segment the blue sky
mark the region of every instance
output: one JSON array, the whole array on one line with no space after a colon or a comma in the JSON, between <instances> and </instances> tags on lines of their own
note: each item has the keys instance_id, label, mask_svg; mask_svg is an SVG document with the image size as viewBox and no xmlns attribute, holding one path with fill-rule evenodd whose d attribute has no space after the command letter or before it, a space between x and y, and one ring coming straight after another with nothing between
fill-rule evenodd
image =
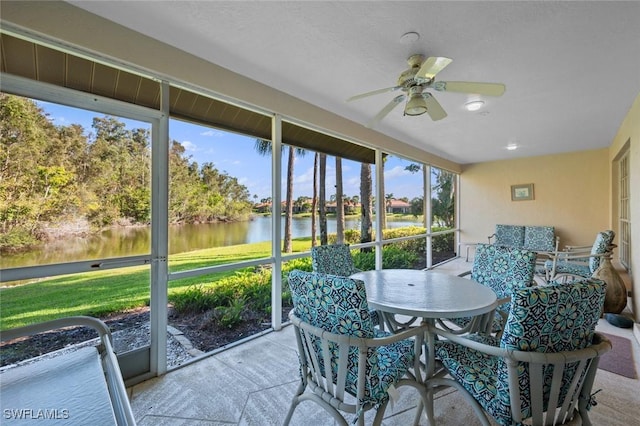
<instances>
[{"instance_id":1,"label":"blue sky","mask_svg":"<svg viewBox=\"0 0 640 426\"><path fill-rule=\"evenodd\" d=\"M240 135L177 120L171 120L169 128L170 138L179 141L184 147L191 160L201 165L205 162L212 162L217 169L237 178L239 182L248 188L252 198L257 194L257 200L271 196L271 166L269 157L260 157L254 149L254 138ZM412 162L396 157L389 157L385 165L385 192L394 194L396 198L407 197L411 199L422 195L422 174L410 174L404 167ZM38 102L39 106L48 114L50 121L57 125L81 124L87 134L93 132L91 127L93 116L103 117L102 114L46 102ZM313 152L303 157L297 156L294 168L294 199L300 196L311 196L313 179ZM359 195L360 171L360 163L343 159L343 193L348 196ZM327 157L327 197L335 193L335 157ZM120 118L130 128L150 127L147 123ZM286 153L283 157L282 188L282 197L285 197L286 167Z\"/></svg>"}]
</instances>

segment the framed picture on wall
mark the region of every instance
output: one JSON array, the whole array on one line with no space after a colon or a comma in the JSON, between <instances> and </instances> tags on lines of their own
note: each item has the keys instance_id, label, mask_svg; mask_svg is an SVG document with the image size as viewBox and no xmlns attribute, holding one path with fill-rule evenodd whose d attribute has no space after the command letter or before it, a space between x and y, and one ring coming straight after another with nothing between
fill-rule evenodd
<instances>
[{"instance_id":1,"label":"framed picture on wall","mask_svg":"<svg viewBox=\"0 0 640 426\"><path fill-rule=\"evenodd\" d=\"M533 182L529 184L520 184L511 186L511 197L512 201L516 201L533 200L534 198L534 187Z\"/></svg>"}]
</instances>

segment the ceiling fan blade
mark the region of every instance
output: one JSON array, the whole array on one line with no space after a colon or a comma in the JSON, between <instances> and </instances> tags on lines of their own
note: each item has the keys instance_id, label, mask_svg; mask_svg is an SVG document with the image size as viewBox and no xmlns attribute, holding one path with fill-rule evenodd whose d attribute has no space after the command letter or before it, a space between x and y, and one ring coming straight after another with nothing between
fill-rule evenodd
<instances>
[{"instance_id":1,"label":"ceiling fan blade","mask_svg":"<svg viewBox=\"0 0 640 426\"><path fill-rule=\"evenodd\" d=\"M374 116L372 120L367 123L366 127L371 128L380 121L394 109L398 105L405 99L405 95L399 95L392 100Z\"/></svg>"},{"instance_id":2,"label":"ceiling fan blade","mask_svg":"<svg viewBox=\"0 0 640 426\"><path fill-rule=\"evenodd\" d=\"M402 86L395 86L393 87L385 88L372 91L353 96L347 99L346 102L350 102L356 100L375 95L389 92L397 90L402 88Z\"/></svg>"},{"instance_id":3,"label":"ceiling fan blade","mask_svg":"<svg viewBox=\"0 0 640 426\"><path fill-rule=\"evenodd\" d=\"M433 84L433 89L439 91L458 92L476 94L490 96L499 96L503 95L506 89L506 85L499 83L464 82L444 81L439 81Z\"/></svg>"},{"instance_id":4,"label":"ceiling fan blade","mask_svg":"<svg viewBox=\"0 0 640 426\"><path fill-rule=\"evenodd\" d=\"M424 100L427 107L427 112L433 121L437 121L446 118L447 114L437 100L430 94L425 92L423 95Z\"/></svg>"},{"instance_id":5,"label":"ceiling fan blade","mask_svg":"<svg viewBox=\"0 0 640 426\"><path fill-rule=\"evenodd\" d=\"M428 57L418 71L415 76L418 78L420 78L428 80L432 80L435 76L439 72L452 62L452 59L444 57Z\"/></svg>"}]
</instances>

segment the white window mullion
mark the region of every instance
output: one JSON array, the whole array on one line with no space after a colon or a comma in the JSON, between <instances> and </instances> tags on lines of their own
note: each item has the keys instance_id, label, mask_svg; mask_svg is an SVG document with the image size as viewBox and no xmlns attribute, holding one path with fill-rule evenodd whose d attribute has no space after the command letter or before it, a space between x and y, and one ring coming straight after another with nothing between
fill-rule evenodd
<instances>
[{"instance_id":1,"label":"white window mullion","mask_svg":"<svg viewBox=\"0 0 640 426\"><path fill-rule=\"evenodd\" d=\"M282 243L282 230L281 219L282 207L281 203L282 193L281 185L282 179L281 170L282 172L282 121L281 116L275 115L272 120L272 149L271 151L272 161L272 254L274 261L272 268L272 292L271 296L272 306L272 326L274 330L280 330L282 326L282 255L281 251Z\"/></svg>"}]
</instances>

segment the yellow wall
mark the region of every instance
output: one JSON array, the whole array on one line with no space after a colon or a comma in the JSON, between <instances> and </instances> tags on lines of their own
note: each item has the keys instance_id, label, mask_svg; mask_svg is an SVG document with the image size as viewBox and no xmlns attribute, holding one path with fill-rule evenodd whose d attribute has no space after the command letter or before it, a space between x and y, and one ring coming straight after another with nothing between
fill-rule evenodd
<instances>
[{"instance_id":1,"label":"yellow wall","mask_svg":"<svg viewBox=\"0 0 640 426\"><path fill-rule=\"evenodd\" d=\"M636 323L640 322L640 294L635 277L640 276L640 93L623 121L609 148L555 155L482 163L464 166L460 179L460 218L461 242L487 242L487 236L492 234L496 223L531 225L554 225L560 238L560 248L566 245L591 245L598 230L613 229L618 233L617 182L617 158L628 149L630 157L631 209L631 270L632 308ZM510 185L534 183L535 200L511 202Z\"/></svg>"},{"instance_id":2,"label":"yellow wall","mask_svg":"<svg viewBox=\"0 0 640 426\"><path fill-rule=\"evenodd\" d=\"M581 152L481 163L465 166L460 178L461 221L461 241L472 242L487 242L487 236L492 234L496 224L510 224L555 226L556 234L560 236L560 247L567 245L591 245L598 231L610 228L609 213L609 190L610 186L608 148ZM534 183L534 200L520 201L511 201L511 185Z\"/></svg>"}]
</instances>

